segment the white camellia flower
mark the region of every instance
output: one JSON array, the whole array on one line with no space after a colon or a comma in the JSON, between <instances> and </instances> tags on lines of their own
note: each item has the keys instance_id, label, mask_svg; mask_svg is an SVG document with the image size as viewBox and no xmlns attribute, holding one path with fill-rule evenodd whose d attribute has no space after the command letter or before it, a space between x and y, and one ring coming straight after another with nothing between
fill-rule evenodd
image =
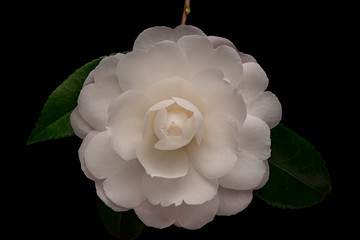
<instances>
[{"instance_id":1,"label":"white camellia flower","mask_svg":"<svg viewBox=\"0 0 360 240\"><path fill-rule=\"evenodd\" d=\"M118 54L104 58L88 76L80 93L77 106L71 116L71 123L76 134L83 140L79 153L82 169L87 177L95 181L98 196L115 211L125 211L133 208L136 214L146 225L159 228L167 227L173 224L188 229L197 229L209 222L217 215L233 215L243 210L252 201L252 191L262 187L268 179L269 173L267 160L270 156L270 129L278 124L281 118L281 105L276 96L265 90L268 85L268 78L263 70L250 55L239 52L229 40L219 37L207 36L197 27L182 25L174 29L163 27L149 28L140 34L134 44L133 51L127 54Z\"/></svg>"}]
</instances>

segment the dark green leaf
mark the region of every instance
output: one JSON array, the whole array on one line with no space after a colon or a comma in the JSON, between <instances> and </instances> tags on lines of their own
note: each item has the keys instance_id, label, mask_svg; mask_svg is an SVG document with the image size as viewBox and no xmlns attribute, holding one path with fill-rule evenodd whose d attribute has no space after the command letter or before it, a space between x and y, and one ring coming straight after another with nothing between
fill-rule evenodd
<instances>
[{"instance_id":1,"label":"dark green leaf","mask_svg":"<svg viewBox=\"0 0 360 240\"><path fill-rule=\"evenodd\" d=\"M262 188L256 191L256 195L268 203L279 207L288 208L298 208L309 207L323 200L326 195L331 191L331 186L329 177L325 162L320 155L310 143L288 128L280 123L276 128L272 129L271 135L272 143L272 152L270 160L269 158L270 177L266 185Z\"/></svg>"},{"instance_id":2,"label":"dark green leaf","mask_svg":"<svg viewBox=\"0 0 360 240\"><path fill-rule=\"evenodd\" d=\"M44 106L39 118L28 140L27 144L53 139L75 135L70 124L70 115L74 108L76 108L78 96L85 80L89 73L96 67L103 57L101 57L86 64L77 70L71 75L59 86L52 92Z\"/></svg>"},{"instance_id":3,"label":"dark green leaf","mask_svg":"<svg viewBox=\"0 0 360 240\"><path fill-rule=\"evenodd\" d=\"M125 212L116 212L107 206L98 198L98 210L101 221L107 230L114 236L120 239L125 240L132 240L137 238L141 233L144 226L142 222L138 218L133 210L129 210Z\"/></svg>"}]
</instances>

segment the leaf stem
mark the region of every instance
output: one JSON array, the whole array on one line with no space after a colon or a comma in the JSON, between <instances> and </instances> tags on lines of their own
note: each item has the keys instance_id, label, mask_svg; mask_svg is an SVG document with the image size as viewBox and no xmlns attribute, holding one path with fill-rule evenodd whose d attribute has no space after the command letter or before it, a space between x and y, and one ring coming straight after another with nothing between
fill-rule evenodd
<instances>
[{"instance_id":1,"label":"leaf stem","mask_svg":"<svg viewBox=\"0 0 360 240\"><path fill-rule=\"evenodd\" d=\"M183 12L181 23L181 25L185 25L186 24L187 16L190 12L191 11L190 8L190 0L185 0L185 2Z\"/></svg>"}]
</instances>

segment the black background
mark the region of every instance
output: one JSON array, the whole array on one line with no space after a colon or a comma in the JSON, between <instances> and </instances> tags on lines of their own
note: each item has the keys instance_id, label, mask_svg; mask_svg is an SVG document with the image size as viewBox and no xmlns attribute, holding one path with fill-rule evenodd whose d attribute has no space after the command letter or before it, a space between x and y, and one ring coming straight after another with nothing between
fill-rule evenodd
<instances>
[{"instance_id":1,"label":"black background","mask_svg":"<svg viewBox=\"0 0 360 240\"><path fill-rule=\"evenodd\" d=\"M149 27L160 25L175 27L180 23L183 5L183 0L170 1L120 1L116 4L105 2L66 3L62 1L51 1L44 4L29 3L10 6L3 9L11 14L2 17L3 35L3 50L9 66L3 67L4 78L3 82L10 83L3 94L10 93L10 97L2 101L4 112L10 112L10 119L3 117L3 129L9 132L4 150L11 153L3 156L4 162L10 164L3 167L3 193L6 228L14 238L23 237L34 237L38 239L68 238L89 239L113 239L100 223L96 210L96 195L93 182L87 179L81 171L77 153L81 140L75 137L44 142L26 146L26 141L49 94L69 75L84 64L100 56L131 50L134 41L139 33ZM270 80L269 90L277 95L283 106L283 123L311 142L322 155L329 170L332 183L332 191L323 202L310 208L298 210L282 209L270 206L257 198L242 212L232 217L217 217L200 230L192 231L171 227L163 230L145 228L140 239L167 239L177 237L194 239L209 234L215 237L240 239L244 236L290 238L318 236L324 237L339 233L343 236L352 234L353 226L350 220L357 210L355 191L349 185L355 183L355 176L349 172L355 168L356 157L350 156L352 139L355 133L347 128L355 122L354 109L348 110L351 94L345 89L354 88L354 78L344 76L351 67L343 68L339 64L350 61L346 55L353 31L351 24L353 20L350 11L351 7L301 1L278 3L222 1L206 1L192 0L191 5L192 11L186 23L200 28L208 35L222 36L231 40L239 50L253 55L266 72Z\"/></svg>"}]
</instances>

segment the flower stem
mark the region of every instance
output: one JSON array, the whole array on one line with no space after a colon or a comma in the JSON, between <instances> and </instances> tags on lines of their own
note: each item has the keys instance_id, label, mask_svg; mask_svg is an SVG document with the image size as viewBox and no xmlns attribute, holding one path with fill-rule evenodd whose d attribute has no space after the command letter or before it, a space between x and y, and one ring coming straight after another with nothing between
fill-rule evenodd
<instances>
[{"instance_id":1,"label":"flower stem","mask_svg":"<svg viewBox=\"0 0 360 240\"><path fill-rule=\"evenodd\" d=\"M185 0L184 8L181 22L182 25L186 24L187 16L190 12L191 11L190 6L190 0Z\"/></svg>"}]
</instances>

